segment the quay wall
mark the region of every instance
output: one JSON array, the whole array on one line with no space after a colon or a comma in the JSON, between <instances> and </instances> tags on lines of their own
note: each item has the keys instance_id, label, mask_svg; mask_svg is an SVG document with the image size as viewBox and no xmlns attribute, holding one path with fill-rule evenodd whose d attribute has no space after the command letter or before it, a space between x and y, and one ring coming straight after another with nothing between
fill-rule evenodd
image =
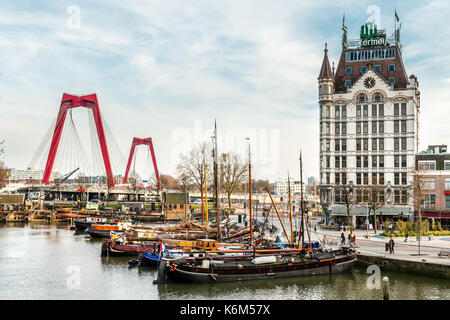
<instances>
[{"instance_id":1,"label":"quay wall","mask_svg":"<svg viewBox=\"0 0 450 320\"><path fill-rule=\"evenodd\" d=\"M412 273L422 275L450 279L450 264L443 264L428 262L420 261L404 260L382 256L378 256L358 253L358 258L357 265L362 267L366 267L373 264L378 265L381 269L391 271ZM426 256L423 258L426 259Z\"/></svg>"}]
</instances>

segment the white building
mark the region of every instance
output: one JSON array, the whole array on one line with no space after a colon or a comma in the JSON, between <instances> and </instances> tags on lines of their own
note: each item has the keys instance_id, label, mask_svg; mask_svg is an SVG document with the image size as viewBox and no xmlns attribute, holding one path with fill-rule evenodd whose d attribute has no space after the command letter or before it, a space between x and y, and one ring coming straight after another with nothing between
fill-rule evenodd
<instances>
[{"instance_id":1,"label":"white building","mask_svg":"<svg viewBox=\"0 0 450 320\"><path fill-rule=\"evenodd\" d=\"M280 180L276 182L275 182L273 187L275 195L288 195L289 191L289 185L288 181L284 181ZM291 196L292 195L301 193L301 182L299 181L290 181ZM305 185L303 182L303 193L306 194Z\"/></svg>"},{"instance_id":2,"label":"white building","mask_svg":"<svg viewBox=\"0 0 450 320\"><path fill-rule=\"evenodd\" d=\"M328 220L339 222L345 219L346 209L343 204L343 189L352 190L356 204L352 210L353 222L360 226L366 220L368 192L376 186L382 186L378 194L379 201L385 205L377 211L384 217L398 218L401 213L413 218L412 201L408 187L412 183L415 158L418 148L418 119L420 107L420 95L417 78L413 75L408 77L403 64L399 28L393 37L387 37L384 30L377 30L372 23L366 23L361 29L361 38L357 40L347 41L347 27L343 26L344 31L341 56L336 71L331 69L325 44L325 53L319 77L320 131L320 180L319 189L321 204L326 212ZM367 30L372 32L369 39Z\"/></svg>"},{"instance_id":3,"label":"white building","mask_svg":"<svg viewBox=\"0 0 450 320\"><path fill-rule=\"evenodd\" d=\"M7 169L7 176L9 181L12 182L22 182L42 180L44 171L42 170L38 170L27 168L29 169L21 169L9 168L11 169ZM52 180L61 176L58 172L52 172L51 176L51 180Z\"/></svg>"}]
</instances>

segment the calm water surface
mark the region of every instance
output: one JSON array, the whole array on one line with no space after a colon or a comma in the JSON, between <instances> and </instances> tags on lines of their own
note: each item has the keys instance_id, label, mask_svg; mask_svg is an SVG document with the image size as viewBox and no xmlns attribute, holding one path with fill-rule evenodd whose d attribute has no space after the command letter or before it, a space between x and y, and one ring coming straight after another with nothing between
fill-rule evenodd
<instances>
[{"instance_id":1,"label":"calm water surface","mask_svg":"<svg viewBox=\"0 0 450 320\"><path fill-rule=\"evenodd\" d=\"M68 225L0 224L0 299L224 299L358 299L382 299L382 290L371 290L365 285L369 275L362 269L354 268L351 272L340 274L299 278L211 284L204 285L176 284L165 284L155 285L151 282L157 277L156 268L129 268L127 263L130 258L100 257L101 240L91 240L87 234L69 230ZM382 271L382 276L387 275L390 279L391 299L450 299L450 281L443 279Z\"/></svg>"}]
</instances>

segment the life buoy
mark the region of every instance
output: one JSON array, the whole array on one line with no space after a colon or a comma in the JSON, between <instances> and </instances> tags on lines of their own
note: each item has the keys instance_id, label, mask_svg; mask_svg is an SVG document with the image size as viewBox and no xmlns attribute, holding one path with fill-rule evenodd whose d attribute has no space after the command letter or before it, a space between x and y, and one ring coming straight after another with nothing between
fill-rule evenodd
<instances>
[{"instance_id":1,"label":"life buoy","mask_svg":"<svg viewBox=\"0 0 450 320\"><path fill-rule=\"evenodd\" d=\"M176 265L175 264L171 264L170 266L170 270L173 271L177 270L176 269Z\"/></svg>"}]
</instances>

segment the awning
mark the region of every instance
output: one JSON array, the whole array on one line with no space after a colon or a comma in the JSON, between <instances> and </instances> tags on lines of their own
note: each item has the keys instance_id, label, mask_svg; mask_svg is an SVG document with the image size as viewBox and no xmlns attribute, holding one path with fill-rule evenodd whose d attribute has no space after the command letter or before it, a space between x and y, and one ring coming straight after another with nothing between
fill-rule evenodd
<instances>
[{"instance_id":1,"label":"awning","mask_svg":"<svg viewBox=\"0 0 450 320\"><path fill-rule=\"evenodd\" d=\"M377 209L376 214L380 215L381 212L383 216L394 216L403 214L405 216L409 216L409 207L382 207ZM367 207L359 206L353 206L350 211L350 216L366 216L368 211ZM340 216L347 215L347 210L346 206L340 205L333 205L331 215ZM372 216L374 211L370 210L369 214Z\"/></svg>"}]
</instances>

